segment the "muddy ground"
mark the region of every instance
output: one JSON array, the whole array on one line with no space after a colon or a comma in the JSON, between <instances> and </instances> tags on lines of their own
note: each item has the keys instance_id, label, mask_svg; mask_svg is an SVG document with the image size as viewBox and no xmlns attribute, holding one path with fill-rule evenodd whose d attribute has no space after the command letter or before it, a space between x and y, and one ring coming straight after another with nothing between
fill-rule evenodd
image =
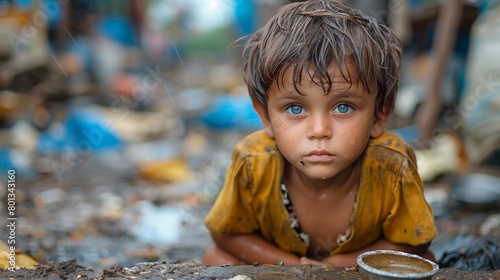
<instances>
[{"instance_id":1,"label":"muddy ground","mask_svg":"<svg viewBox=\"0 0 500 280\"><path fill-rule=\"evenodd\" d=\"M353 280L362 279L361 273L357 267L344 267L346 268L307 265L295 266L261 265L254 266L250 265L240 266L204 266L194 263L171 264L166 262L156 263L141 263L129 268L116 265L108 269L98 271L78 265L74 259L56 264L47 263L32 270L23 269L15 273L7 272L0 272L0 276L4 278L15 277L15 279L32 279L36 278L51 279L140 279L230 279L238 280L263 279L334 279ZM439 270L432 278L436 280L454 280L458 279L469 280L500 280L500 271L490 272L470 272L458 270L453 267Z\"/></svg>"},{"instance_id":2,"label":"muddy ground","mask_svg":"<svg viewBox=\"0 0 500 280\"><path fill-rule=\"evenodd\" d=\"M130 163L128 152L120 151L86 157L77 157L72 160L71 167L57 173L53 167L68 163L68 159L51 157L37 158L38 173L29 175L17 172L16 202L17 206L16 248L40 262L52 261L56 263L76 259L79 265L98 270L108 268L114 265L129 267L139 262L150 261L188 261L199 262L204 250L212 242L203 224L203 220L218 190L224 169L224 161L217 158L227 158L229 149L220 145L209 148L212 158L201 155L194 156L189 159L189 179L174 184L149 180L138 171L138 166ZM0 237L2 241L7 242L8 232L2 229ZM7 203L3 203L1 211L4 216ZM5 227L6 220L2 218L1 227ZM224 142L233 141L226 137Z\"/></svg>"}]
</instances>

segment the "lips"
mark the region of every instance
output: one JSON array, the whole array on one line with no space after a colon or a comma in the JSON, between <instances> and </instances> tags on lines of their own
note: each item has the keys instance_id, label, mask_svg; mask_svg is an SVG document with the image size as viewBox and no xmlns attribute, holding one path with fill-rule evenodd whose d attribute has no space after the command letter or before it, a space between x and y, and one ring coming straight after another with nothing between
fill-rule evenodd
<instances>
[{"instance_id":1,"label":"lips","mask_svg":"<svg viewBox=\"0 0 500 280\"><path fill-rule=\"evenodd\" d=\"M313 163L315 162L322 163L326 162L330 162L333 160L334 156L334 155L325 150L314 150L316 151L312 151L305 155L305 159L309 162Z\"/></svg>"}]
</instances>

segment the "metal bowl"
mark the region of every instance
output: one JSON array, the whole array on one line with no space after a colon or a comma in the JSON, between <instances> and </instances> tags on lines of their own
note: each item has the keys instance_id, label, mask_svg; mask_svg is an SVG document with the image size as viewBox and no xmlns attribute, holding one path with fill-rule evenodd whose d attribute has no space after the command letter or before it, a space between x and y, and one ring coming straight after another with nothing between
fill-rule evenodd
<instances>
[{"instance_id":1,"label":"metal bowl","mask_svg":"<svg viewBox=\"0 0 500 280\"><path fill-rule=\"evenodd\" d=\"M500 178L492 175L477 173L472 173L464 175L457 178L453 184L450 196L457 201L472 206L492 206L500 203Z\"/></svg>"},{"instance_id":2,"label":"metal bowl","mask_svg":"<svg viewBox=\"0 0 500 280\"><path fill-rule=\"evenodd\" d=\"M380 280L391 279L432 279L432 276L439 270L439 266L435 263L419 256L403 252L390 250L377 250L365 252L357 257L357 262L359 266L361 278L370 280L375 279Z\"/></svg>"}]
</instances>

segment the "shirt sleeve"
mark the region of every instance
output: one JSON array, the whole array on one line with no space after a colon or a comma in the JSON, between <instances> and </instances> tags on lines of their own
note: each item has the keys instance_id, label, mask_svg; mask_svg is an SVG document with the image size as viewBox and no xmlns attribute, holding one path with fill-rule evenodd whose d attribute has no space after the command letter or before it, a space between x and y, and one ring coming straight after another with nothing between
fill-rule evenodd
<instances>
[{"instance_id":1,"label":"shirt sleeve","mask_svg":"<svg viewBox=\"0 0 500 280\"><path fill-rule=\"evenodd\" d=\"M208 230L217 235L239 234L246 233L251 233L258 230L258 224L255 217L251 202L252 194L252 183L248 176L249 172L247 168L251 168L247 162L245 157L237 146L233 151L232 155L231 164L229 165L224 184L212 208L205 219L205 224Z\"/></svg>"},{"instance_id":2,"label":"shirt sleeve","mask_svg":"<svg viewBox=\"0 0 500 280\"><path fill-rule=\"evenodd\" d=\"M401 166L399 179L393 191L393 202L389 216L385 220L383 226L383 230L385 238L394 243L402 243L415 246L424 244L430 242L437 234L437 230L434 221L432 209L425 199L424 194L424 187L417 171L415 155L412 149L407 144L406 148L407 158Z\"/></svg>"}]
</instances>

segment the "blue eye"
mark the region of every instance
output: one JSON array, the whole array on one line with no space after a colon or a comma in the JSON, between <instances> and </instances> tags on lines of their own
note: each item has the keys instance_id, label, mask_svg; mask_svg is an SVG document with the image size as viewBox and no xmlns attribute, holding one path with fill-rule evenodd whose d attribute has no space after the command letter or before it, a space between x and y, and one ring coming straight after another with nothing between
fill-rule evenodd
<instances>
[{"instance_id":1,"label":"blue eye","mask_svg":"<svg viewBox=\"0 0 500 280\"><path fill-rule=\"evenodd\" d=\"M337 112L343 114L349 113L352 109L352 106L349 105L344 103L345 104L341 104L337 106L334 110L334 112Z\"/></svg>"},{"instance_id":2,"label":"blue eye","mask_svg":"<svg viewBox=\"0 0 500 280\"><path fill-rule=\"evenodd\" d=\"M300 114L305 110L301 107L303 106L297 105L292 105L288 107L286 111L290 113L296 115L296 114Z\"/></svg>"}]
</instances>

